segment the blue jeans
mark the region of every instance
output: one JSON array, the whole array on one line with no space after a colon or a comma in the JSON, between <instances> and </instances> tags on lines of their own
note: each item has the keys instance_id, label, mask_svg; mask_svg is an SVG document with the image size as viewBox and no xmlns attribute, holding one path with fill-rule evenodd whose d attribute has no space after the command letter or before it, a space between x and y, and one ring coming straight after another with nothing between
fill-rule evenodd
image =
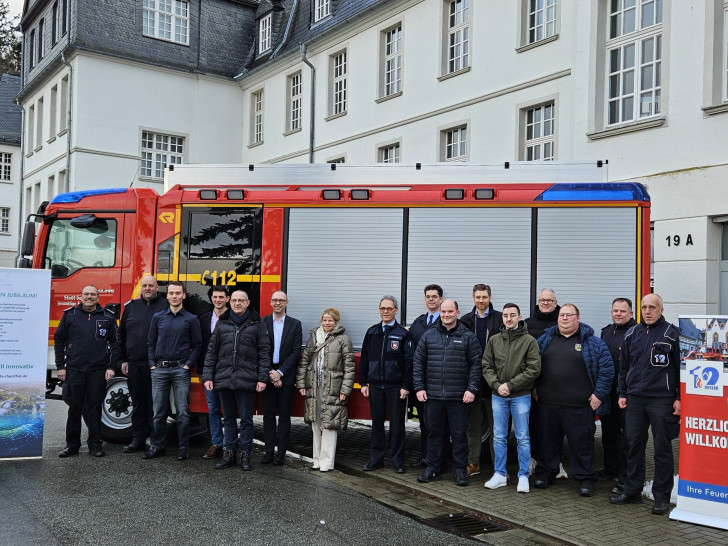
<instances>
[{"instance_id":1,"label":"blue jeans","mask_svg":"<svg viewBox=\"0 0 728 546\"><path fill-rule=\"evenodd\" d=\"M204 390L209 413L209 428L213 447L214 446L223 446L223 440L222 415L220 411L221 404L218 391L213 391Z\"/></svg>"},{"instance_id":2,"label":"blue jeans","mask_svg":"<svg viewBox=\"0 0 728 546\"><path fill-rule=\"evenodd\" d=\"M518 476L529 476L529 467L531 455L529 432L529 418L531 403L531 394L513 398L504 398L494 393L492 397L493 421L493 437L495 458L494 463L494 471L503 476L507 475L506 467L507 455L507 442L509 430L509 415L512 416L517 445L518 460L519 464Z\"/></svg>"},{"instance_id":3,"label":"blue jeans","mask_svg":"<svg viewBox=\"0 0 728 546\"><path fill-rule=\"evenodd\" d=\"M153 407L154 414L153 421L153 431L150 438L152 447L160 449L166 448L167 419L169 412L169 399L170 389L174 392L178 435L178 444L180 448L189 448L189 427L190 421L189 404L190 370L178 366L173 368L164 368L158 367L151 370Z\"/></svg>"}]
</instances>

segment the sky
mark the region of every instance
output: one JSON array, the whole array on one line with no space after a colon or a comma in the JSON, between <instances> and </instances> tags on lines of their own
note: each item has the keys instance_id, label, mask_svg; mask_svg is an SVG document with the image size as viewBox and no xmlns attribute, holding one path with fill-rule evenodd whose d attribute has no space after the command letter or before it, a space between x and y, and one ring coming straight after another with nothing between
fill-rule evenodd
<instances>
[{"instance_id":1,"label":"sky","mask_svg":"<svg viewBox=\"0 0 728 546\"><path fill-rule=\"evenodd\" d=\"M23 8L24 0L9 0L10 12L10 16L13 17L21 14Z\"/></svg>"}]
</instances>

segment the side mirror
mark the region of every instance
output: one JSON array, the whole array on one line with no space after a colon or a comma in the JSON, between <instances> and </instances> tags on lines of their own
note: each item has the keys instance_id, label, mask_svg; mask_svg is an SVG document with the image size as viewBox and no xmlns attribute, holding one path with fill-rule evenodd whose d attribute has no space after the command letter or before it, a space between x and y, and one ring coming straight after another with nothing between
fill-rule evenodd
<instances>
[{"instance_id":1,"label":"side mirror","mask_svg":"<svg viewBox=\"0 0 728 546\"><path fill-rule=\"evenodd\" d=\"M33 254L33 250L35 237L35 221L27 221L24 228L22 237L21 248L21 255L25 256Z\"/></svg>"},{"instance_id":2,"label":"side mirror","mask_svg":"<svg viewBox=\"0 0 728 546\"><path fill-rule=\"evenodd\" d=\"M18 268L25 269L25 268L29 269L32 268L32 260L29 258L24 258L26 257L22 258L18 261Z\"/></svg>"}]
</instances>

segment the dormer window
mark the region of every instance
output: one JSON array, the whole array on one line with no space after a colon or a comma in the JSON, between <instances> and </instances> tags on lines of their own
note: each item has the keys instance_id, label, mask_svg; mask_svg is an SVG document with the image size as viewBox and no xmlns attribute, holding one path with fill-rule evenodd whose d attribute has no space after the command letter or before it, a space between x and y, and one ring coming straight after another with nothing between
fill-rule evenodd
<instances>
[{"instance_id":1,"label":"dormer window","mask_svg":"<svg viewBox=\"0 0 728 546\"><path fill-rule=\"evenodd\" d=\"M272 18L272 14L268 14L260 19L259 26L259 53L261 54L270 49L272 41L271 36Z\"/></svg>"},{"instance_id":2,"label":"dormer window","mask_svg":"<svg viewBox=\"0 0 728 546\"><path fill-rule=\"evenodd\" d=\"M331 13L331 0L315 0L314 11L314 22L317 22L330 15Z\"/></svg>"}]
</instances>

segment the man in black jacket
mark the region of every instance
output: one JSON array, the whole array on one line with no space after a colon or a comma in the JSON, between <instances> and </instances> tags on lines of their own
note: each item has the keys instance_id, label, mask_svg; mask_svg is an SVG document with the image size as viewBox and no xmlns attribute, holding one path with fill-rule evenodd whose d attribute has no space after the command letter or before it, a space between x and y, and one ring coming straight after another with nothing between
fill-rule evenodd
<instances>
[{"instance_id":1,"label":"man in black jacket","mask_svg":"<svg viewBox=\"0 0 728 546\"><path fill-rule=\"evenodd\" d=\"M456 485L468 486L468 479L466 471L468 457L467 434L468 406L475 398L480 383L481 367L480 359L481 351L477 337L458 320L459 312L457 302L451 299L442 301L440 312L440 324L425 333L415 351L413 370L414 388L420 401L427 402L426 408L429 425L427 467L417 480L424 483L439 479L442 438L445 423L449 424L452 442L453 463Z\"/></svg>"},{"instance_id":2,"label":"man in black jacket","mask_svg":"<svg viewBox=\"0 0 728 546\"><path fill-rule=\"evenodd\" d=\"M146 275L141 280L141 294L139 298L125 303L119 327L121 359L121 372L128 377L128 387L132 402L132 441L122 449L124 453L132 453L146 449L146 440L151 432L153 415L151 377L148 361L147 348L147 339L153 314L168 309L168 301L158 295L158 284L153 275Z\"/></svg>"},{"instance_id":3,"label":"man in black jacket","mask_svg":"<svg viewBox=\"0 0 728 546\"><path fill-rule=\"evenodd\" d=\"M298 363L301 357L302 335L302 326L300 321L286 314L288 299L284 291L280 290L272 293L271 300L273 313L262 319L266 327L271 350L271 365L267 387L262 393L264 417L264 431L265 453L261 460L262 464L284 465L291 425L291 409L293 389L296 377ZM278 425L276 428L276 411L278 415ZM277 445L277 452L274 457L274 449Z\"/></svg>"},{"instance_id":4,"label":"man in black jacket","mask_svg":"<svg viewBox=\"0 0 728 546\"><path fill-rule=\"evenodd\" d=\"M486 425L490 433L488 439L491 461L495 462L495 455L493 441L493 425L492 392L481 376L479 393L469 409L468 436L468 460L467 475L472 476L480 473L480 464L483 429ZM481 347L481 359L490 336L498 333L502 323L502 313L494 309L491 300L491 287L484 284L476 284L473 288L473 294L474 306L471 312L466 314L461 318L461 322L476 335Z\"/></svg>"},{"instance_id":5,"label":"man in black jacket","mask_svg":"<svg viewBox=\"0 0 728 546\"><path fill-rule=\"evenodd\" d=\"M70 399L66 427L66 447L59 453L59 457L68 457L78 454L81 444L81 425L82 411L85 405L88 415L88 440L89 454L99 458L105 456L101 438L101 412L107 381L115 375L114 369L119 365L119 346L117 335L116 319L113 313L99 306L99 291L94 285L83 287L80 304L65 310L54 335L55 361L59 380L67 382L67 387L70 391Z\"/></svg>"},{"instance_id":6,"label":"man in black jacket","mask_svg":"<svg viewBox=\"0 0 728 546\"><path fill-rule=\"evenodd\" d=\"M410 326L409 330L412 336L413 344L415 350L421 338L427 330L436 326L439 322L440 307L443 295L443 290L441 286L437 284L429 284L424 288L425 300L427 311L415 319ZM417 413L420 431L420 457L409 465L413 468L426 468L428 426L426 419L425 403L420 402L417 398L416 393L410 392L410 400Z\"/></svg>"},{"instance_id":7,"label":"man in black jacket","mask_svg":"<svg viewBox=\"0 0 728 546\"><path fill-rule=\"evenodd\" d=\"M525 319L529 334L538 340L543 334L545 330L558 324L558 317L560 310L554 291L550 289L546 288L540 291L538 297L537 305L531 317ZM534 399L531 406L529 421L529 431L531 443L531 450L532 456L531 467L534 468L536 463L535 458L540 449L540 440L537 428L537 414L538 402ZM562 465L561 464L560 469L559 477L567 477Z\"/></svg>"},{"instance_id":8,"label":"man in black jacket","mask_svg":"<svg viewBox=\"0 0 728 546\"><path fill-rule=\"evenodd\" d=\"M243 471L252 471L251 458L254 428L253 421L253 408L256 392L261 392L266 388L270 369L270 345L266 328L257 312L248 308L250 302L245 291L236 289L231 295L230 303L231 309L221 317L212 335L205 360L202 382L207 390L217 390L220 394L224 417L224 455L214 468L221 469L236 465L238 449L241 453L240 464ZM238 438L236 419L238 412L240 417L240 434Z\"/></svg>"},{"instance_id":9,"label":"man in black jacket","mask_svg":"<svg viewBox=\"0 0 728 546\"><path fill-rule=\"evenodd\" d=\"M642 298L641 311L643 321L630 329L625 336L621 347L618 390L618 401L620 408L625 409L625 440L627 444L627 477L622 493L611 497L610 502L614 504L643 503L641 493L645 477L646 469L644 459L649 427L651 428L654 448L654 477L652 493L655 499L652 514L663 515L667 513L674 482L674 463L672 441L679 436L681 407L680 394L680 364L679 329L664 319L662 298L656 294L649 294Z\"/></svg>"},{"instance_id":10,"label":"man in black jacket","mask_svg":"<svg viewBox=\"0 0 728 546\"><path fill-rule=\"evenodd\" d=\"M602 435L602 442L604 457L604 469L598 472L599 477L604 479L619 478L619 483L623 485L626 479L626 457L623 444L624 412L618 406L617 390L621 344L626 333L636 322L633 318L632 301L627 298L618 297L613 300L611 314L613 322L602 329L601 338L607 344L615 366L615 375L610 396L611 409L609 413L600 416ZM615 489L619 494L619 485Z\"/></svg>"},{"instance_id":11,"label":"man in black jacket","mask_svg":"<svg viewBox=\"0 0 728 546\"><path fill-rule=\"evenodd\" d=\"M383 462L385 447L385 432L384 423L388 409L390 418L391 461L397 473L405 473L404 456L405 424L407 401L412 381L412 359L413 347L411 334L395 320L399 308L395 296L387 295L380 299L379 310L381 321L367 330L362 346L358 375L362 395L369 399L372 422L369 461L364 467L364 471L370 471L383 467Z\"/></svg>"}]
</instances>

